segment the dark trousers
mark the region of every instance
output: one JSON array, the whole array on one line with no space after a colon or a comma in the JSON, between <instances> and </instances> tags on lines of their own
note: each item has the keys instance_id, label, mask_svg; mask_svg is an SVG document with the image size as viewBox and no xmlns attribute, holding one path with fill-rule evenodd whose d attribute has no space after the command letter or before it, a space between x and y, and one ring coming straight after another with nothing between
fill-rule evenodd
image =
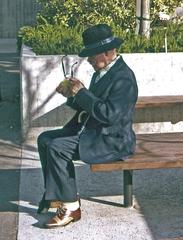
<instances>
[{"instance_id":1,"label":"dark trousers","mask_svg":"<svg viewBox=\"0 0 183 240\"><path fill-rule=\"evenodd\" d=\"M43 172L45 191L45 200L60 200L66 202L72 202L77 200L77 191L75 175L75 170L74 165L72 160L80 159L79 158L78 146L79 140L79 136L77 135L73 136L67 129L60 129L54 130L44 132L40 134L37 140L39 154Z\"/></svg>"}]
</instances>

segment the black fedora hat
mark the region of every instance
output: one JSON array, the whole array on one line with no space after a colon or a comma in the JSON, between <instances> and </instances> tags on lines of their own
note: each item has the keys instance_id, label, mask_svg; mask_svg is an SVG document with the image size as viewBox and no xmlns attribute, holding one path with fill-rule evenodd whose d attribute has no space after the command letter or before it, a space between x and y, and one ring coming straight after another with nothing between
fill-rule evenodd
<instances>
[{"instance_id":1,"label":"black fedora hat","mask_svg":"<svg viewBox=\"0 0 183 240\"><path fill-rule=\"evenodd\" d=\"M98 24L96 25L91 27L85 30L82 35L83 41L85 47L79 54L80 57L87 57L105 52L112 49L116 48L120 46L123 40L117 37L114 37L111 28L106 24Z\"/></svg>"}]
</instances>

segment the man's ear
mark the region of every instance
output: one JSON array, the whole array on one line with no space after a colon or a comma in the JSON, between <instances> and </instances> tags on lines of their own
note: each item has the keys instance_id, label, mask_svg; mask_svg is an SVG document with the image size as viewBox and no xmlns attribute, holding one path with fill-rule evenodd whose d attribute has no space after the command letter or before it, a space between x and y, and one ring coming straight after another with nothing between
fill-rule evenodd
<instances>
[{"instance_id":1,"label":"man's ear","mask_svg":"<svg viewBox=\"0 0 183 240\"><path fill-rule=\"evenodd\" d=\"M108 56L111 54L111 50L109 50L105 52L105 55Z\"/></svg>"},{"instance_id":2,"label":"man's ear","mask_svg":"<svg viewBox=\"0 0 183 240\"><path fill-rule=\"evenodd\" d=\"M116 54L116 49L112 49L105 52L106 57L107 56L110 56Z\"/></svg>"}]
</instances>

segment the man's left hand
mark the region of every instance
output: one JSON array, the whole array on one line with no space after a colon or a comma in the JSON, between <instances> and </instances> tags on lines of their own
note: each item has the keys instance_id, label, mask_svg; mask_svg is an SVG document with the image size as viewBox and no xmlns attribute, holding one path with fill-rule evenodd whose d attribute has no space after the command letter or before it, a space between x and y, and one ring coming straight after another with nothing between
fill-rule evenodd
<instances>
[{"instance_id":1,"label":"man's left hand","mask_svg":"<svg viewBox=\"0 0 183 240\"><path fill-rule=\"evenodd\" d=\"M72 96L75 96L79 90L85 87L83 83L79 80L75 78L70 78L71 83L72 87L71 88Z\"/></svg>"}]
</instances>

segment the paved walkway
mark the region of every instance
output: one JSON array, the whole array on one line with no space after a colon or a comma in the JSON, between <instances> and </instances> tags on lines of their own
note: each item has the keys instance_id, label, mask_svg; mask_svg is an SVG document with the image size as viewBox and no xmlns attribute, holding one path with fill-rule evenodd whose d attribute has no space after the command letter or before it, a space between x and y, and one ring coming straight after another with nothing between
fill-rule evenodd
<instances>
[{"instance_id":1,"label":"paved walkway","mask_svg":"<svg viewBox=\"0 0 183 240\"><path fill-rule=\"evenodd\" d=\"M43 182L36 144L36 136L43 130L40 128L32 129L32 136L20 145L20 123L19 100L17 93L19 83L18 64L18 59L16 54L0 54L0 81L1 85L0 100L0 202L0 240L42 240L46 239L61 240L155 240L179 240L183 239L183 178L182 169L134 171L134 190L135 208L129 209L122 208L123 195L122 194L123 178L121 172L98 173L92 173L87 165L79 161L75 162L78 187L79 192L81 196L82 212L82 219L63 228L51 229L43 229L43 224L49 217L53 215L53 211L42 215L36 215L37 206L43 191ZM13 98L10 93L14 93Z\"/></svg>"}]
</instances>

